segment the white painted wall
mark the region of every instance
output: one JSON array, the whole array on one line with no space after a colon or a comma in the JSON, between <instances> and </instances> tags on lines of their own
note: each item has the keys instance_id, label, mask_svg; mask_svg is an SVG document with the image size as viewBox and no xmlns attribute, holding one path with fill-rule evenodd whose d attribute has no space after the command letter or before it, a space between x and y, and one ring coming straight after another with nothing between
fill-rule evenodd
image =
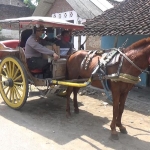
<instances>
[{"instance_id":1,"label":"white painted wall","mask_svg":"<svg viewBox=\"0 0 150 150\"><path fill-rule=\"evenodd\" d=\"M0 32L0 39L4 37L7 39L7 38L10 39L19 39L19 31L18 30L14 30L2 29Z\"/></svg>"}]
</instances>

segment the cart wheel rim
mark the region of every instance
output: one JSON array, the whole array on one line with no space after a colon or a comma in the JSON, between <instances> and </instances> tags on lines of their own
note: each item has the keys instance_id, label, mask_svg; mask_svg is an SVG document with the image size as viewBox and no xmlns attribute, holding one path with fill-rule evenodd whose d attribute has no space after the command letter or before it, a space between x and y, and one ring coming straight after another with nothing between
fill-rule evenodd
<instances>
[{"instance_id":1,"label":"cart wheel rim","mask_svg":"<svg viewBox=\"0 0 150 150\"><path fill-rule=\"evenodd\" d=\"M0 77L1 79L0 84L0 88L1 94L3 98L7 105L11 107L12 108L16 109L21 107L25 102L26 101L28 92L27 81L26 73L23 67L23 66L20 61L16 58L11 57L7 57L3 59L0 65Z\"/></svg>"}]
</instances>

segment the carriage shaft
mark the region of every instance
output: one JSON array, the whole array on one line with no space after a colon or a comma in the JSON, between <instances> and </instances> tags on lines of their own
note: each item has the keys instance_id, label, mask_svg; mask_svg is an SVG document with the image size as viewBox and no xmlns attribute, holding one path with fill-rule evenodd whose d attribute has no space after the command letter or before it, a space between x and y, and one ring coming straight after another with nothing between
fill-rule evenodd
<instances>
[{"instance_id":1,"label":"carriage shaft","mask_svg":"<svg viewBox=\"0 0 150 150\"><path fill-rule=\"evenodd\" d=\"M81 83L77 83L62 81L53 80L52 79L51 84L62 85L67 86L78 87L82 88L80 87L85 87L89 85L91 82L91 78L89 78L87 82Z\"/></svg>"}]
</instances>

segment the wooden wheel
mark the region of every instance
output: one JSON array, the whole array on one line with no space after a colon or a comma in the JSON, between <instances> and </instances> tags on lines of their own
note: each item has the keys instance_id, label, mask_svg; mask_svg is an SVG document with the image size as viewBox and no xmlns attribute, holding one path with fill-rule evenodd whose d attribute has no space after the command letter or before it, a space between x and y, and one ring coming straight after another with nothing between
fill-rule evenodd
<instances>
[{"instance_id":1,"label":"wooden wheel","mask_svg":"<svg viewBox=\"0 0 150 150\"><path fill-rule=\"evenodd\" d=\"M26 71L20 60L15 57L11 57L13 56L9 57L6 57L1 61L0 66L0 79L1 77L0 86L0 91L3 99L8 106L14 109L20 109L25 103L27 99L28 93L28 80L27 76Z\"/></svg>"}]
</instances>

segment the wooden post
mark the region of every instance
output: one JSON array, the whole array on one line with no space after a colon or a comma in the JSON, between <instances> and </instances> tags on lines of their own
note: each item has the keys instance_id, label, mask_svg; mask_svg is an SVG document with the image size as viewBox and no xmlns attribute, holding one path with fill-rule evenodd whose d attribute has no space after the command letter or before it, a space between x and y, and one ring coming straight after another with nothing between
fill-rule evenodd
<instances>
[{"instance_id":1,"label":"wooden post","mask_svg":"<svg viewBox=\"0 0 150 150\"><path fill-rule=\"evenodd\" d=\"M115 38L114 47L115 48L117 48L118 38L118 34Z\"/></svg>"},{"instance_id":2,"label":"wooden post","mask_svg":"<svg viewBox=\"0 0 150 150\"><path fill-rule=\"evenodd\" d=\"M81 42L81 36L78 36L78 50L80 50Z\"/></svg>"}]
</instances>

